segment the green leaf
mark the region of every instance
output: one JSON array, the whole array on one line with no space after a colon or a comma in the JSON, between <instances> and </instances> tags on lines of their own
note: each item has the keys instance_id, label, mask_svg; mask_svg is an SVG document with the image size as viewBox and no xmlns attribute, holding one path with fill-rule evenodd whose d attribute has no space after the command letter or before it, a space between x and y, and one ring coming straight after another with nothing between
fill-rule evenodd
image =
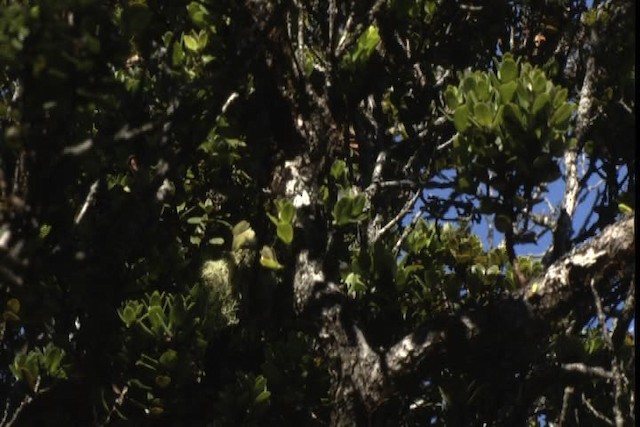
<instances>
[{"instance_id":1,"label":"green leaf","mask_svg":"<svg viewBox=\"0 0 640 427\"><path fill-rule=\"evenodd\" d=\"M292 223L295 213L295 208L292 202L286 199L284 199L279 201L278 206L278 213L279 219L283 222L288 223Z\"/></svg>"},{"instance_id":2,"label":"green leaf","mask_svg":"<svg viewBox=\"0 0 640 427\"><path fill-rule=\"evenodd\" d=\"M276 270L284 268L284 266L278 262L277 257L276 259L275 253L271 247L265 245L261 250L260 255L260 264L268 269L272 269Z\"/></svg>"},{"instance_id":3,"label":"green leaf","mask_svg":"<svg viewBox=\"0 0 640 427\"><path fill-rule=\"evenodd\" d=\"M232 229L233 238L232 245L232 252L246 247L252 247L255 243L255 232L250 225L248 221L242 220L235 225Z\"/></svg>"},{"instance_id":4,"label":"green leaf","mask_svg":"<svg viewBox=\"0 0 640 427\"><path fill-rule=\"evenodd\" d=\"M332 212L336 225L343 225L349 223L351 219L351 215L353 204L352 198L348 197L343 197L337 201Z\"/></svg>"},{"instance_id":5,"label":"green leaf","mask_svg":"<svg viewBox=\"0 0 640 427\"><path fill-rule=\"evenodd\" d=\"M347 68L352 69L357 66L366 62L375 50L380 40L379 32L377 27L371 24L361 35L353 52L347 55L343 59L343 63Z\"/></svg>"},{"instance_id":6,"label":"green leaf","mask_svg":"<svg viewBox=\"0 0 640 427\"><path fill-rule=\"evenodd\" d=\"M259 393L257 392L263 391L266 387L267 383L267 379L264 376L260 375L259 376L255 378L254 385L254 392Z\"/></svg>"},{"instance_id":7,"label":"green leaf","mask_svg":"<svg viewBox=\"0 0 640 427\"><path fill-rule=\"evenodd\" d=\"M363 212L364 208L366 204L366 198L363 194L359 194L353 198L353 200L351 210L351 214L354 219L355 219L360 216Z\"/></svg>"},{"instance_id":8,"label":"green leaf","mask_svg":"<svg viewBox=\"0 0 640 427\"><path fill-rule=\"evenodd\" d=\"M380 41L380 38L378 28L374 25L370 25L364 33L360 37L358 41L358 50L362 56L369 56L376 47Z\"/></svg>"},{"instance_id":9,"label":"green leaf","mask_svg":"<svg viewBox=\"0 0 640 427\"><path fill-rule=\"evenodd\" d=\"M454 125L457 131L461 133L465 131L469 124L469 109L466 105L462 105L455 109L454 116Z\"/></svg>"},{"instance_id":10,"label":"green leaf","mask_svg":"<svg viewBox=\"0 0 640 427\"><path fill-rule=\"evenodd\" d=\"M518 74L518 67L516 63L510 56L508 58L505 54L505 57L499 68L498 73L498 78L502 81L500 82L506 83L510 82L516 78Z\"/></svg>"},{"instance_id":11,"label":"green leaf","mask_svg":"<svg viewBox=\"0 0 640 427\"><path fill-rule=\"evenodd\" d=\"M535 75L532 82L533 91L537 93L539 93L543 92L546 88L547 80L542 71L538 72L540 73L535 73Z\"/></svg>"},{"instance_id":12,"label":"green leaf","mask_svg":"<svg viewBox=\"0 0 640 427\"><path fill-rule=\"evenodd\" d=\"M446 106L451 110L454 110L460 103L458 99L458 91L456 87L452 86L448 86L444 94Z\"/></svg>"},{"instance_id":13,"label":"green leaf","mask_svg":"<svg viewBox=\"0 0 640 427\"><path fill-rule=\"evenodd\" d=\"M289 223L282 222L277 225L277 235L284 243L288 245L292 243L294 233L293 226Z\"/></svg>"},{"instance_id":14,"label":"green leaf","mask_svg":"<svg viewBox=\"0 0 640 427\"><path fill-rule=\"evenodd\" d=\"M567 121L571 115L572 109L571 105L568 103L564 103L554 112L550 120L552 125L557 128L565 127Z\"/></svg>"},{"instance_id":15,"label":"green leaf","mask_svg":"<svg viewBox=\"0 0 640 427\"><path fill-rule=\"evenodd\" d=\"M352 272L347 275L344 281L347 286L348 292L353 295L358 295L366 290L366 285L362 279L362 277L358 274Z\"/></svg>"},{"instance_id":16,"label":"green leaf","mask_svg":"<svg viewBox=\"0 0 640 427\"><path fill-rule=\"evenodd\" d=\"M183 38L185 45L186 48L193 52L197 52L199 49L199 43L195 36L189 35L184 35Z\"/></svg>"},{"instance_id":17,"label":"green leaf","mask_svg":"<svg viewBox=\"0 0 640 427\"><path fill-rule=\"evenodd\" d=\"M200 30L200 31L197 36L198 48L198 50L202 50L207 46L208 42L208 33L204 30Z\"/></svg>"},{"instance_id":18,"label":"green leaf","mask_svg":"<svg viewBox=\"0 0 640 427\"><path fill-rule=\"evenodd\" d=\"M20 317L13 312L9 311L5 311L2 316L3 320L8 321L14 321L16 322L20 320Z\"/></svg>"},{"instance_id":19,"label":"green leaf","mask_svg":"<svg viewBox=\"0 0 640 427\"><path fill-rule=\"evenodd\" d=\"M196 217L192 217L188 218L186 222L189 224L199 224L203 222L203 217L198 216Z\"/></svg>"},{"instance_id":20,"label":"green leaf","mask_svg":"<svg viewBox=\"0 0 640 427\"><path fill-rule=\"evenodd\" d=\"M511 102L512 99L517 87L516 81L512 81L503 84L498 87L498 91L500 95L500 99L502 103L506 103Z\"/></svg>"},{"instance_id":21,"label":"green leaf","mask_svg":"<svg viewBox=\"0 0 640 427\"><path fill-rule=\"evenodd\" d=\"M628 205L624 203L618 203L618 208L621 213L626 215L631 214L633 213L633 209Z\"/></svg>"},{"instance_id":22,"label":"green leaf","mask_svg":"<svg viewBox=\"0 0 640 427\"><path fill-rule=\"evenodd\" d=\"M484 101L488 100L490 93L490 86L487 77L477 78L475 92L477 97L479 101Z\"/></svg>"},{"instance_id":23,"label":"green leaf","mask_svg":"<svg viewBox=\"0 0 640 427\"><path fill-rule=\"evenodd\" d=\"M267 401L270 397L271 393L267 390L264 390L257 395L255 399L255 403L259 403L257 404Z\"/></svg>"},{"instance_id":24,"label":"green leaf","mask_svg":"<svg viewBox=\"0 0 640 427\"><path fill-rule=\"evenodd\" d=\"M43 364L47 371L50 376L60 378L64 378L65 376L64 372L59 372L60 368L60 365L65 354L64 350L50 343L44 348L43 360Z\"/></svg>"},{"instance_id":25,"label":"green leaf","mask_svg":"<svg viewBox=\"0 0 640 427\"><path fill-rule=\"evenodd\" d=\"M484 266L480 264L475 264L473 265L472 265L470 270L472 274L477 274L481 276L483 276L486 274L486 270Z\"/></svg>"},{"instance_id":26,"label":"green leaf","mask_svg":"<svg viewBox=\"0 0 640 427\"><path fill-rule=\"evenodd\" d=\"M339 160L335 160L331 167L330 173L333 178L337 181L341 180L341 179L345 173L346 169L346 162L342 160L338 159Z\"/></svg>"},{"instance_id":27,"label":"green leaf","mask_svg":"<svg viewBox=\"0 0 640 427\"><path fill-rule=\"evenodd\" d=\"M249 222L245 220L241 220L232 227L232 233L235 237L235 235L239 235L243 233L251 228Z\"/></svg>"},{"instance_id":28,"label":"green leaf","mask_svg":"<svg viewBox=\"0 0 640 427\"><path fill-rule=\"evenodd\" d=\"M470 75L467 75L463 80L460 86L460 87L465 94L475 91L476 87L476 80L474 76Z\"/></svg>"},{"instance_id":29,"label":"green leaf","mask_svg":"<svg viewBox=\"0 0 640 427\"><path fill-rule=\"evenodd\" d=\"M51 231L52 227L51 226L47 224L43 224L40 228L39 237L43 239L47 237Z\"/></svg>"},{"instance_id":30,"label":"green leaf","mask_svg":"<svg viewBox=\"0 0 640 427\"><path fill-rule=\"evenodd\" d=\"M486 127L491 125L493 120L493 115L490 108L488 104L481 102L476 104L474 108L474 114L477 121L480 125Z\"/></svg>"},{"instance_id":31,"label":"green leaf","mask_svg":"<svg viewBox=\"0 0 640 427\"><path fill-rule=\"evenodd\" d=\"M528 110L530 105L530 92L526 86L519 80L516 90L516 100L519 106L524 110Z\"/></svg>"},{"instance_id":32,"label":"green leaf","mask_svg":"<svg viewBox=\"0 0 640 427\"><path fill-rule=\"evenodd\" d=\"M190 18L195 25L199 27L202 27L206 25L205 18L208 14L207 9L201 4L197 2L192 2L187 5L187 9Z\"/></svg>"},{"instance_id":33,"label":"green leaf","mask_svg":"<svg viewBox=\"0 0 640 427\"><path fill-rule=\"evenodd\" d=\"M470 191L472 190L472 186L470 181L467 177L459 175L457 180L456 185L459 191L467 193L476 192L474 191Z\"/></svg>"},{"instance_id":34,"label":"green leaf","mask_svg":"<svg viewBox=\"0 0 640 427\"><path fill-rule=\"evenodd\" d=\"M496 275L500 274L501 271L498 265L492 265L486 270L485 274L488 275Z\"/></svg>"},{"instance_id":35,"label":"green leaf","mask_svg":"<svg viewBox=\"0 0 640 427\"><path fill-rule=\"evenodd\" d=\"M277 217L273 215L268 212L266 214L267 216L273 224L277 226L280 222L280 221Z\"/></svg>"},{"instance_id":36,"label":"green leaf","mask_svg":"<svg viewBox=\"0 0 640 427\"><path fill-rule=\"evenodd\" d=\"M520 108L516 105L512 103L509 103L504 106L503 115L503 119L509 123L514 123L518 125L522 129L526 129L526 123L522 112Z\"/></svg>"},{"instance_id":37,"label":"green leaf","mask_svg":"<svg viewBox=\"0 0 640 427\"><path fill-rule=\"evenodd\" d=\"M150 414L154 416L161 416L164 411L163 407L159 406L153 406L148 409Z\"/></svg>"},{"instance_id":38,"label":"green leaf","mask_svg":"<svg viewBox=\"0 0 640 427\"><path fill-rule=\"evenodd\" d=\"M208 243L212 245L218 246L223 245L225 241L224 238L218 237L214 237L210 239L209 239Z\"/></svg>"},{"instance_id":39,"label":"green leaf","mask_svg":"<svg viewBox=\"0 0 640 427\"><path fill-rule=\"evenodd\" d=\"M128 305L122 309L124 310L118 311L119 316L127 328L130 327L133 322L135 322L136 318L137 318L137 314L134 308Z\"/></svg>"},{"instance_id":40,"label":"green leaf","mask_svg":"<svg viewBox=\"0 0 640 427\"><path fill-rule=\"evenodd\" d=\"M7 310L13 313L18 314L20 311L21 305L19 300L15 298L11 298L6 302L5 306Z\"/></svg>"},{"instance_id":41,"label":"green leaf","mask_svg":"<svg viewBox=\"0 0 640 427\"><path fill-rule=\"evenodd\" d=\"M157 386L161 388L165 388L169 386L171 383L171 377L166 375L159 375L155 377L155 382Z\"/></svg>"},{"instance_id":42,"label":"green leaf","mask_svg":"<svg viewBox=\"0 0 640 427\"><path fill-rule=\"evenodd\" d=\"M567 99L568 94L568 90L565 88L560 88L556 93L553 100L553 108L557 108L564 104Z\"/></svg>"},{"instance_id":43,"label":"green leaf","mask_svg":"<svg viewBox=\"0 0 640 427\"><path fill-rule=\"evenodd\" d=\"M167 328L165 314L161 306L155 305L148 308L147 318L148 318L153 332L158 333L165 332Z\"/></svg>"},{"instance_id":44,"label":"green leaf","mask_svg":"<svg viewBox=\"0 0 640 427\"><path fill-rule=\"evenodd\" d=\"M531 112L535 115L550 103L550 95L547 93L543 93L536 97L536 98L533 104Z\"/></svg>"},{"instance_id":45,"label":"green leaf","mask_svg":"<svg viewBox=\"0 0 640 427\"><path fill-rule=\"evenodd\" d=\"M158 361L160 365L167 369L170 369L176 366L178 359L178 355L176 351L172 349L168 349L159 357Z\"/></svg>"}]
</instances>

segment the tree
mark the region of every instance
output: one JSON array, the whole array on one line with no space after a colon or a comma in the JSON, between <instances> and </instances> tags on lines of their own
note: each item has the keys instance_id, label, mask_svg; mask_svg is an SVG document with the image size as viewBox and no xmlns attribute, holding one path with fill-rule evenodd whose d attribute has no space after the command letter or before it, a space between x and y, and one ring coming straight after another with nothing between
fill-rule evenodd
<instances>
[{"instance_id":1,"label":"tree","mask_svg":"<svg viewBox=\"0 0 640 427\"><path fill-rule=\"evenodd\" d=\"M0 305L2 309L0 382L4 404L0 425L548 425L632 425L634 417L635 200L635 2L554 0L470 2L426 0L327 1L176 1L4 0L0 16L0 121ZM503 243L486 247L475 225L485 222ZM525 254L522 245L541 242L552 235L543 255ZM561 201L551 200L558 185L564 189Z\"/></svg>"}]
</instances>

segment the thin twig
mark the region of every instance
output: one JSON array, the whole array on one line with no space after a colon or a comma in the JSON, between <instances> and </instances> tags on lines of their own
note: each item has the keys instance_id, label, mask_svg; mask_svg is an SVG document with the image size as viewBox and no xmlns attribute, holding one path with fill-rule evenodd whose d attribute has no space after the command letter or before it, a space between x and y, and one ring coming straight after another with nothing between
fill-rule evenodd
<instances>
[{"instance_id":1,"label":"thin twig","mask_svg":"<svg viewBox=\"0 0 640 427\"><path fill-rule=\"evenodd\" d=\"M598 377L606 379L613 379L613 373L602 368L598 366L588 366L582 363L567 363L561 365L561 369L567 372L580 373L586 375L590 377Z\"/></svg>"},{"instance_id":2,"label":"thin twig","mask_svg":"<svg viewBox=\"0 0 640 427\"><path fill-rule=\"evenodd\" d=\"M607 330L606 319L602 305L602 301L596 288L595 283L595 279L591 279L590 286L593 296L596 308L598 321L601 331L602 339L610 353L611 357L611 365L613 377L614 393L614 402L613 409L616 427L623 427L625 423L621 408L623 393L623 374L612 342L611 335Z\"/></svg>"},{"instance_id":3,"label":"thin twig","mask_svg":"<svg viewBox=\"0 0 640 427\"><path fill-rule=\"evenodd\" d=\"M604 422L608 425L610 426L614 426L614 423L607 417L595 408L583 393L581 397L582 401L585 406L595 417Z\"/></svg>"},{"instance_id":4,"label":"thin twig","mask_svg":"<svg viewBox=\"0 0 640 427\"><path fill-rule=\"evenodd\" d=\"M422 190L418 190L414 195L403 207L396 216L383 227L379 230L374 240L378 239L393 228L395 226L408 214L419 197Z\"/></svg>"},{"instance_id":5,"label":"thin twig","mask_svg":"<svg viewBox=\"0 0 640 427\"><path fill-rule=\"evenodd\" d=\"M87 211L90 205L94 203L96 196L99 184L99 180L96 180L90 187L89 191L83 204L80 210L74 219L74 223L77 225L80 223Z\"/></svg>"},{"instance_id":6,"label":"thin twig","mask_svg":"<svg viewBox=\"0 0 640 427\"><path fill-rule=\"evenodd\" d=\"M629 286L622 310L622 311L616 322L616 326L612 334L612 342L615 349L618 349L622 343L628 331L629 326L635 315L635 282L631 279Z\"/></svg>"},{"instance_id":7,"label":"thin twig","mask_svg":"<svg viewBox=\"0 0 640 427\"><path fill-rule=\"evenodd\" d=\"M351 43L353 37L351 33L354 19L354 15L352 11L347 20L344 27L343 33L341 37L335 50L334 55L336 58L340 58L342 56L343 52Z\"/></svg>"},{"instance_id":8,"label":"thin twig","mask_svg":"<svg viewBox=\"0 0 640 427\"><path fill-rule=\"evenodd\" d=\"M562 407L558 423L558 426L560 427L564 426L567 421L571 402L571 399L575 392L575 388L572 386L566 386L564 390L563 397Z\"/></svg>"},{"instance_id":9,"label":"thin twig","mask_svg":"<svg viewBox=\"0 0 640 427\"><path fill-rule=\"evenodd\" d=\"M8 422L4 423L5 418L7 413L3 418L3 423L0 423L0 427L11 427L17 420L21 412L33 401L34 397L41 393L40 388L40 384L41 378L42 377L38 376L35 383L33 390L33 395L35 396L30 395L26 395L14 412L12 418Z\"/></svg>"},{"instance_id":10,"label":"thin twig","mask_svg":"<svg viewBox=\"0 0 640 427\"><path fill-rule=\"evenodd\" d=\"M329 0L328 10L329 20L328 46L329 52L324 53L330 53L333 48L333 40L335 25L336 18L338 11L336 0Z\"/></svg>"},{"instance_id":11,"label":"thin twig","mask_svg":"<svg viewBox=\"0 0 640 427\"><path fill-rule=\"evenodd\" d=\"M229 96L221 108L221 111L217 118L218 119L223 115L224 115L231 104L239 97L238 93L234 91Z\"/></svg>"},{"instance_id":12,"label":"thin twig","mask_svg":"<svg viewBox=\"0 0 640 427\"><path fill-rule=\"evenodd\" d=\"M384 149L378 153L372 174L371 181L374 185L380 182L382 178L382 171L387 159L387 153Z\"/></svg>"},{"instance_id":13,"label":"thin twig","mask_svg":"<svg viewBox=\"0 0 640 427\"><path fill-rule=\"evenodd\" d=\"M397 255L403 242L407 237L411 230L414 228L418 221L422 216L423 212L423 208L421 208L415 212L410 222L403 230L399 238L393 247L393 251L394 255Z\"/></svg>"}]
</instances>

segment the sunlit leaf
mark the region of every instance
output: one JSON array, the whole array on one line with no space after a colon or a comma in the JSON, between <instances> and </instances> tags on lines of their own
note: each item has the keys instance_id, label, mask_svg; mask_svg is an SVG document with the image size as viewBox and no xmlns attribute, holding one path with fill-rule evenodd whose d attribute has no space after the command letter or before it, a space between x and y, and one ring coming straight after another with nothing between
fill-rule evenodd
<instances>
[{"instance_id":1,"label":"sunlit leaf","mask_svg":"<svg viewBox=\"0 0 640 427\"><path fill-rule=\"evenodd\" d=\"M289 223L282 222L277 225L277 234L278 238L288 245L292 243L294 233L293 226Z\"/></svg>"},{"instance_id":2,"label":"sunlit leaf","mask_svg":"<svg viewBox=\"0 0 640 427\"><path fill-rule=\"evenodd\" d=\"M196 53L199 49L199 45L198 41L195 36L189 35L184 35L183 38L185 45L186 48Z\"/></svg>"},{"instance_id":3,"label":"sunlit leaf","mask_svg":"<svg viewBox=\"0 0 640 427\"><path fill-rule=\"evenodd\" d=\"M490 108L488 104L480 102L476 104L474 108L474 115L478 123L482 126L491 126L493 119L493 115Z\"/></svg>"},{"instance_id":4,"label":"sunlit leaf","mask_svg":"<svg viewBox=\"0 0 640 427\"><path fill-rule=\"evenodd\" d=\"M295 208L292 202L286 199L282 199L278 205L278 214L280 221L287 223L292 223L295 213Z\"/></svg>"},{"instance_id":5,"label":"sunlit leaf","mask_svg":"<svg viewBox=\"0 0 640 427\"><path fill-rule=\"evenodd\" d=\"M556 127L562 127L569 118L573 109L569 103L564 103L554 112L550 120L551 124Z\"/></svg>"},{"instance_id":6,"label":"sunlit leaf","mask_svg":"<svg viewBox=\"0 0 640 427\"><path fill-rule=\"evenodd\" d=\"M458 132L464 132L467 128L469 124L469 109L466 105L462 105L455 109L454 116L454 126Z\"/></svg>"},{"instance_id":7,"label":"sunlit leaf","mask_svg":"<svg viewBox=\"0 0 640 427\"><path fill-rule=\"evenodd\" d=\"M518 69L516 62L510 57L505 56L505 58L501 64L498 71L498 78L504 83L510 82L516 78L518 74Z\"/></svg>"},{"instance_id":8,"label":"sunlit leaf","mask_svg":"<svg viewBox=\"0 0 640 427\"><path fill-rule=\"evenodd\" d=\"M353 202L352 198L348 197L343 197L337 201L332 212L333 217L337 225L343 225L349 223L351 219L351 215Z\"/></svg>"},{"instance_id":9,"label":"sunlit leaf","mask_svg":"<svg viewBox=\"0 0 640 427\"><path fill-rule=\"evenodd\" d=\"M500 99L502 103L507 103L511 101L515 92L518 84L514 81L510 81L510 82L502 84L498 87L498 91L500 95Z\"/></svg>"},{"instance_id":10,"label":"sunlit leaf","mask_svg":"<svg viewBox=\"0 0 640 427\"><path fill-rule=\"evenodd\" d=\"M285 267L279 263L272 248L268 246L263 246L260 252L260 264L268 269L272 269L277 270Z\"/></svg>"},{"instance_id":11,"label":"sunlit leaf","mask_svg":"<svg viewBox=\"0 0 640 427\"><path fill-rule=\"evenodd\" d=\"M331 176L337 181L341 179L343 176L346 170L346 164L344 160L338 159L333 162L330 171Z\"/></svg>"},{"instance_id":12,"label":"sunlit leaf","mask_svg":"<svg viewBox=\"0 0 640 427\"><path fill-rule=\"evenodd\" d=\"M550 95L547 93L541 93L535 100L533 104L531 112L535 115L536 114L550 103Z\"/></svg>"},{"instance_id":13,"label":"sunlit leaf","mask_svg":"<svg viewBox=\"0 0 640 427\"><path fill-rule=\"evenodd\" d=\"M232 230L233 237L232 246L233 251L240 249L244 247L249 247L253 245L255 241L255 233L248 222L244 220L242 220L235 225Z\"/></svg>"}]
</instances>

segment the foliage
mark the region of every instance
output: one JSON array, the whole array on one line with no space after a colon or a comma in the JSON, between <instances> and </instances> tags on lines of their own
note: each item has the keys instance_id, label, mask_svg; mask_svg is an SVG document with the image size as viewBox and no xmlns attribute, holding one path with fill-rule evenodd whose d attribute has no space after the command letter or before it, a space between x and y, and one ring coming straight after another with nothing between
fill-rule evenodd
<instances>
[{"instance_id":1,"label":"foliage","mask_svg":"<svg viewBox=\"0 0 640 427\"><path fill-rule=\"evenodd\" d=\"M554 260L635 210L635 3L629 2L504 1L476 2L413 0L346 2L90 0L0 1L0 353L0 425L515 425L559 420L572 412L576 423L593 424L616 416L613 409L632 404L634 351L632 275L622 259L614 275L595 278L597 299L584 282L543 319L522 308L523 283L537 285ZM407 336L427 337L433 328L448 337L434 354L411 361L410 368L381 387L388 394L372 403L356 387L360 358L374 353L390 371L396 353L386 353ZM321 260L321 272L305 272L303 253ZM382 370L363 364L371 385ZM615 374L570 371L578 364ZM543 257L525 251L527 242L548 253ZM561 224L562 211L571 217L568 229ZM489 243L478 225L493 233ZM306 279L312 284L306 293L299 290ZM574 199L585 220L568 203ZM556 195L565 182L564 202Z\"/></svg>"},{"instance_id":2,"label":"foliage","mask_svg":"<svg viewBox=\"0 0 640 427\"><path fill-rule=\"evenodd\" d=\"M458 133L453 144L452 156L461 167L458 171L458 189L475 195L479 184L496 189L496 197L488 193L480 199L481 211L496 213L495 224L498 231L503 232L510 228L516 214L524 210L530 210L542 200L533 198L531 193L534 188L545 189L545 185L558 179L561 173L556 159L562 155L567 147L572 106L567 100L568 91L553 84L541 69L533 68L528 64L520 66L508 53L497 66L497 76L491 71L485 73L468 71L460 77L459 87L448 86L445 96L448 109L453 112L453 121Z\"/></svg>"}]
</instances>

